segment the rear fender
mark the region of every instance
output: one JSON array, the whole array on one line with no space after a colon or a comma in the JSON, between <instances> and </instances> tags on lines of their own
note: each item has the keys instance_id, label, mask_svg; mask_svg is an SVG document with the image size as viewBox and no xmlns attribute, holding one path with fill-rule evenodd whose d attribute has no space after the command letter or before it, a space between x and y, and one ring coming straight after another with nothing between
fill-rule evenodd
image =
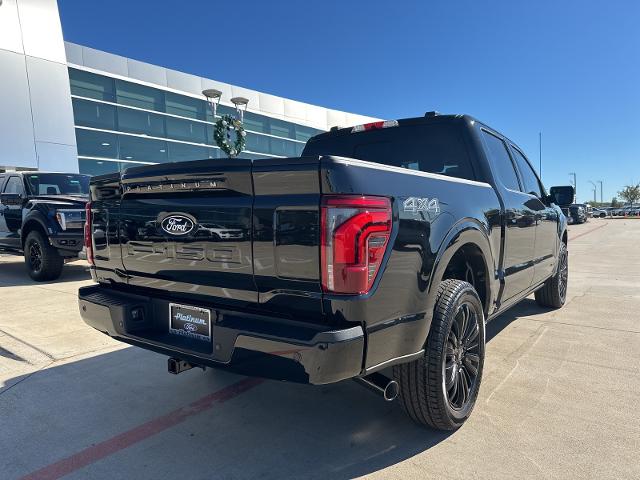
<instances>
[{"instance_id":1,"label":"rear fender","mask_svg":"<svg viewBox=\"0 0 640 480\"><path fill-rule=\"evenodd\" d=\"M485 264L485 291L478 294L484 293L485 301L485 319L488 315L489 306L493 305L495 299L493 296L498 290L497 286L498 282L494 260L494 254L491 248L486 227L476 220L467 218L460 221L451 228L442 243L435 260L429 288L427 294L427 313L431 318L435 305L440 284L444 277L447 267L454 256L464 245L471 244L479 248L484 258Z\"/></svg>"}]
</instances>

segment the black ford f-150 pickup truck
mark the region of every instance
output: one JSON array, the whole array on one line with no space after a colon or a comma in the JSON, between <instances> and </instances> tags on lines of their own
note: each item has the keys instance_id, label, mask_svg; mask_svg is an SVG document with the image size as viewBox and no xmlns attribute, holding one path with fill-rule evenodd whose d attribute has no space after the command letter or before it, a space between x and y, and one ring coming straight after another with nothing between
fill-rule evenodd
<instances>
[{"instance_id":1,"label":"black ford f-150 pickup truck","mask_svg":"<svg viewBox=\"0 0 640 480\"><path fill-rule=\"evenodd\" d=\"M27 269L30 276L36 281L54 280L60 276L65 259L77 258L81 254L84 244L83 232L85 211L89 190L89 176L65 173L27 172L12 172L0 173L0 251L24 256Z\"/></svg>"},{"instance_id":2,"label":"black ford f-150 pickup truck","mask_svg":"<svg viewBox=\"0 0 640 480\"><path fill-rule=\"evenodd\" d=\"M548 195L522 151L508 138L469 116L428 114L421 118L373 123L324 133L309 140L301 157L262 160L218 159L131 168L122 173L92 178L87 227L87 252L95 285L79 289L81 317L91 326L119 340L170 356L169 368L174 374L193 366L211 366L244 374L314 384L323 384L354 378L392 399L399 393L402 405L415 421L442 429L456 429L470 414L479 390L484 361L485 323L534 292L538 304L558 308L566 301L568 272L566 219L557 205L574 193L572 187L557 187ZM392 370L392 380L380 372Z\"/></svg>"}]
</instances>

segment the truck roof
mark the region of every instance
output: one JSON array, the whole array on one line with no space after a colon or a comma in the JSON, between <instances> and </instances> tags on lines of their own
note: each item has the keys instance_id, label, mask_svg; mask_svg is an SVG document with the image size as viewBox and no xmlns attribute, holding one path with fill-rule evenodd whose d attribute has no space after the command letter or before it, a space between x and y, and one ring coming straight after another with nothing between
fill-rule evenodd
<instances>
[{"instance_id":1,"label":"truck roof","mask_svg":"<svg viewBox=\"0 0 640 480\"><path fill-rule=\"evenodd\" d=\"M426 124L434 122L466 122L464 123L478 122L478 120L467 114L440 114L439 112L431 111L425 113L425 115L421 117L411 117L396 120L399 126ZM321 133L311 138L316 139L339 136L351 133L354 127L350 126L351 127L333 127L330 131Z\"/></svg>"}]
</instances>

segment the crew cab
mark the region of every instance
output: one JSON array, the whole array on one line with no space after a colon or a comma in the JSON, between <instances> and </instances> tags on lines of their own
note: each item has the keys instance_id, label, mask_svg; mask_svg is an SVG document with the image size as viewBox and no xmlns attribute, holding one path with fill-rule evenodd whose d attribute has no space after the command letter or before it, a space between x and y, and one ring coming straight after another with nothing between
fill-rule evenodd
<instances>
[{"instance_id":1,"label":"crew cab","mask_svg":"<svg viewBox=\"0 0 640 480\"><path fill-rule=\"evenodd\" d=\"M26 172L11 172L0 173L0 251L24 256L28 274L36 281L54 280L60 276L65 261L80 257L84 244L83 234L85 207L88 198L89 176L68 173Z\"/></svg>"},{"instance_id":2,"label":"crew cab","mask_svg":"<svg viewBox=\"0 0 640 480\"><path fill-rule=\"evenodd\" d=\"M485 353L485 324L534 292L538 304L559 309L566 300L568 275L567 222L558 205L572 202L573 187L556 187L548 195L522 150L513 141L470 116L429 113L425 117L372 123L323 133L309 140L300 158L202 160L131 168L121 173L92 178L87 213L87 252L95 285L79 289L79 306L84 322L115 339L169 356L169 369L173 374L194 366L209 366L243 374L318 385L354 378L392 400L398 393L403 407L416 422L449 431L460 426L472 411L480 387Z\"/></svg>"}]
</instances>

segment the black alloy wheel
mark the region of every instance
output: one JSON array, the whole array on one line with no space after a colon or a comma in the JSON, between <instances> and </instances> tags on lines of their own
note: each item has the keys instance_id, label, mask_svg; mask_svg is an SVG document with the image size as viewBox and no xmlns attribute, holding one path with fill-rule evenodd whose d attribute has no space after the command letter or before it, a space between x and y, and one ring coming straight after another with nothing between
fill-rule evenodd
<instances>
[{"instance_id":1,"label":"black alloy wheel","mask_svg":"<svg viewBox=\"0 0 640 480\"><path fill-rule=\"evenodd\" d=\"M403 408L413 420L420 424L443 430L455 430L465 422L472 412L480 389L485 351L485 327L483 305L475 289L470 283L455 279L446 279L440 284L430 329L427 339L423 356L411 362L394 366L394 379L398 382L400 389L400 401Z\"/></svg>"},{"instance_id":2,"label":"black alloy wheel","mask_svg":"<svg viewBox=\"0 0 640 480\"><path fill-rule=\"evenodd\" d=\"M41 272L42 266L42 248L38 242L32 242L29 247L29 263L32 270L37 273Z\"/></svg>"},{"instance_id":3,"label":"black alloy wheel","mask_svg":"<svg viewBox=\"0 0 640 480\"><path fill-rule=\"evenodd\" d=\"M48 239L40 231L34 230L27 234L24 246L24 253L25 263L30 277L37 281L42 281L53 280L59 277L62 271L64 264L64 259L55 248L50 245Z\"/></svg>"},{"instance_id":4,"label":"black alloy wheel","mask_svg":"<svg viewBox=\"0 0 640 480\"><path fill-rule=\"evenodd\" d=\"M561 308L566 302L568 288L569 266L569 262L567 246L563 241L558 252L557 268L556 273L545 281L542 287L535 292L535 300L541 306L555 308Z\"/></svg>"},{"instance_id":5,"label":"black alloy wheel","mask_svg":"<svg viewBox=\"0 0 640 480\"><path fill-rule=\"evenodd\" d=\"M452 409L461 410L466 408L471 398L471 392L475 390L480 361L479 342L479 336L480 326L478 322L478 316L473 305L468 302L460 304L454 318L447 338L446 353L443 363L443 376L445 383L445 389L449 404Z\"/></svg>"},{"instance_id":6,"label":"black alloy wheel","mask_svg":"<svg viewBox=\"0 0 640 480\"><path fill-rule=\"evenodd\" d=\"M561 254L559 260L558 274L559 276L559 285L558 285L560 300L562 304L565 304L568 285L568 253L566 247L561 250Z\"/></svg>"}]
</instances>

